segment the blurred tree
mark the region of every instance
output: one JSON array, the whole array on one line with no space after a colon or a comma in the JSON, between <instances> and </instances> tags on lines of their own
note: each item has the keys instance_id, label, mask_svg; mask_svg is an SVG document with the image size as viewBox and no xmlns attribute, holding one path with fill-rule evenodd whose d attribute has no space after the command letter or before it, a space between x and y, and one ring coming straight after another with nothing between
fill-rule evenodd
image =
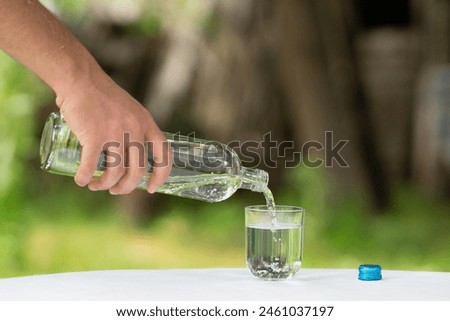
<instances>
[{"instance_id":1,"label":"blurred tree","mask_svg":"<svg viewBox=\"0 0 450 321\"><path fill-rule=\"evenodd\" d=\"M419 24L422 48L421 53L421 66L417 83L415 110L413 115L412 166L414 179L425 192L430 195L448 199L450 195L450 58L450 1L446 0L439 1L435 0L424 2L416 0L412 1Z\"/></svg>"},{"instance_id":2,"label":"blurred tree","mask_svg":"<svg viewBox=\"0 0 450 321\"><path fill-rule=\"evenodd\" d=\"M339 188L333 190L333 194L342 195L341 191L352 189L361 190L378 210L390 206L392 190L398 185L412 178L412 150L414 131L413 124L417 95L419 68L426 61L420 52L431 40L433 56L445 56L438 63L448 63L449 34L448 1L432 1L427 3L408 1L328 1L324 0L278 1L217 1L215 9L219 27L212 36L199 43L202 47L194 91L194 108L197 125L211 136L223 140L261 140L263 134L270 131L276 140L294 140L299 152L303 143L313 141L324 142L324 132L333 131L335 140L345 139L350 141L341 152L350 167L331 166L327 171L337 178ZM440 167L433 172L434 179L441 181L433 190L442 190L443 180L448 183L448 158L441 158L445 148L441 142L433 160L428 157L429 153L421 153L430 168ZM439 80L441 109L448 111L448 77L440 76ZM436 126L442 127L440 136L448 134L448 117L434 117L435 123L424 125L429 131ZM433 12L428 25L421 22L428 9ZM433 29L436 33L422 38L423 30ZM433 141L437 142L449 139L430 136ZM276 179L282 175L271 175Z\"/></svg>"},{"instance_id":3,"label":"blurred tree","mask_svg":"<svg viewBox=\"0 0 450 321\"><path fill-rule=\"evenodd\" d=\"M326 146L325 131L333 131L333 145L341 139L350 141L341 152L350 167L340 167L336 163L328 164L328 170L340 179L340 188L332 192L342 195L338 190L359 189L379 208L387 206L389 199L389 190L374 142L371 119L367 107L365 93L361 85L353 39L357 28L354 8L349 1L264 1L222 1L217 3L217 10L221 28L214 37L208 40L199 67L195 95L195 113L200 125L208 132L214 132L219 139L261 140L264 133L270 132L276 141L294 140L296 148L291 152L305 152L302 146L313 141ZM316 156L326 159L328 154L322 149ZM285 169L282 164L272 172L278 174ZM266 149L265 159L281 155L270 155ZM277 179L283 175L271 175Z\"/></svg>"}]
</instances>

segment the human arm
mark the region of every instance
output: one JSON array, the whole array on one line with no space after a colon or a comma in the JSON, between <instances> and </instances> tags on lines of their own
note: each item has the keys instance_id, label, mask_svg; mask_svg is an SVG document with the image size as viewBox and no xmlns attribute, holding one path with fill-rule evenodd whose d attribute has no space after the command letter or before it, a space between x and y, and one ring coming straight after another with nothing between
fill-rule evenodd
<instances>
[{"instance_id":1,"label":"human arm","mask_svg":"<svg viewBox=\"0 0 450 321\"><path fill-rule=\"evenodd\" d=\"M124 135L129 135L128 142L144 144L149 142L155 162L160 165L155 167L148 184L148 192L154 192L166 180L170 172L170 152L165 137L158 127L150 113L111 79L104 72L86 48L46 9L36 0L0 0L0 48L40 77L56 93L56 102L69 126L78 138L82 147L81 163L74 180L81 186L88 185L91 190L108 190L113 194L125 194L132 191L145 173L147 167L142 165L142 155L139 155L140 149L125 144ZM108 168L100 179L92 179L100 153L106 144L110 144L108 151L120 156L121 162L116 166Z\"/></svg>"}]
</instances>

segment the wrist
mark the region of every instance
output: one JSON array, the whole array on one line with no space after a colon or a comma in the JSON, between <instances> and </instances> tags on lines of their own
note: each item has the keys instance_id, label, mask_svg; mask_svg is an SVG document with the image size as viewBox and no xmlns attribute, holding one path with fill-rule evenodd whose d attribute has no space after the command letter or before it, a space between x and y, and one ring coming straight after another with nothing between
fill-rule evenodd
<instances>
[{"instance_id":1,"label":"wrist","mask_svg":"<svg viewBox=\"0 0 450 321\"><path fill-rule=\"evenodd\" d=\"M75 55L67 55L62 64L59 64L59 71L53 74L55 77L48 82L49 85L55 93L58 100L64 100L69 97L74 93L89 90L95 83L101 79L104 72L88 51L81 49L82 53Z\"/></svg>"}]
</instances>

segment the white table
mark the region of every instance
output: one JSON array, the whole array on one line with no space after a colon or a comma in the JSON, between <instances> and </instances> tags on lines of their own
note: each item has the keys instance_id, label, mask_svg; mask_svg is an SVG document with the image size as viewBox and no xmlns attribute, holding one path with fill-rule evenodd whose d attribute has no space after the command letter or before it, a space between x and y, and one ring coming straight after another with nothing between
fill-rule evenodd
<instances>
[{"instance_id":1,"label":"white table","mask_svg":"<svg viewBox=\"0 0 450 321\"><path fill-rule=\"evenodd\" d=\"M243 300L296 301L371 300L418 300L427 301L450 300L450 273L440 272L382 271L383 279L379 281L358 281L358 269L301 269L293 279L285 281L263 281L255 278L245 269L189 269L155 270L125 270L78 272L0 279L0 300L65 300L72 301L83 300L152 301L238 301Z\"/></svg>"}]
</instances>

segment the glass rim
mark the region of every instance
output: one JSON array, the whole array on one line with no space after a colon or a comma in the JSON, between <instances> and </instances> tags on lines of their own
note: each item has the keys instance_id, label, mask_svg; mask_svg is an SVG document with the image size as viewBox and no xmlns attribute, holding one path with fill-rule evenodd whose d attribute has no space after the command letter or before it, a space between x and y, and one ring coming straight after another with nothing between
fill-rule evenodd
<instances>
[{"instance_id":1,"label":"glass rim","mask_svg":"<svg viewBox=\"0 0 450 321\"><path fill-rule=\"evenodd\" d=\"M287 213L300 212L304 213L305 212L304 208L298 206L284 205L275 205L275 212L278 213ZM251 211L265 213L269 213L270 211L267 206L268 205L250 205L245 207L245 212Z\"/></svg>"}]
</instances>

